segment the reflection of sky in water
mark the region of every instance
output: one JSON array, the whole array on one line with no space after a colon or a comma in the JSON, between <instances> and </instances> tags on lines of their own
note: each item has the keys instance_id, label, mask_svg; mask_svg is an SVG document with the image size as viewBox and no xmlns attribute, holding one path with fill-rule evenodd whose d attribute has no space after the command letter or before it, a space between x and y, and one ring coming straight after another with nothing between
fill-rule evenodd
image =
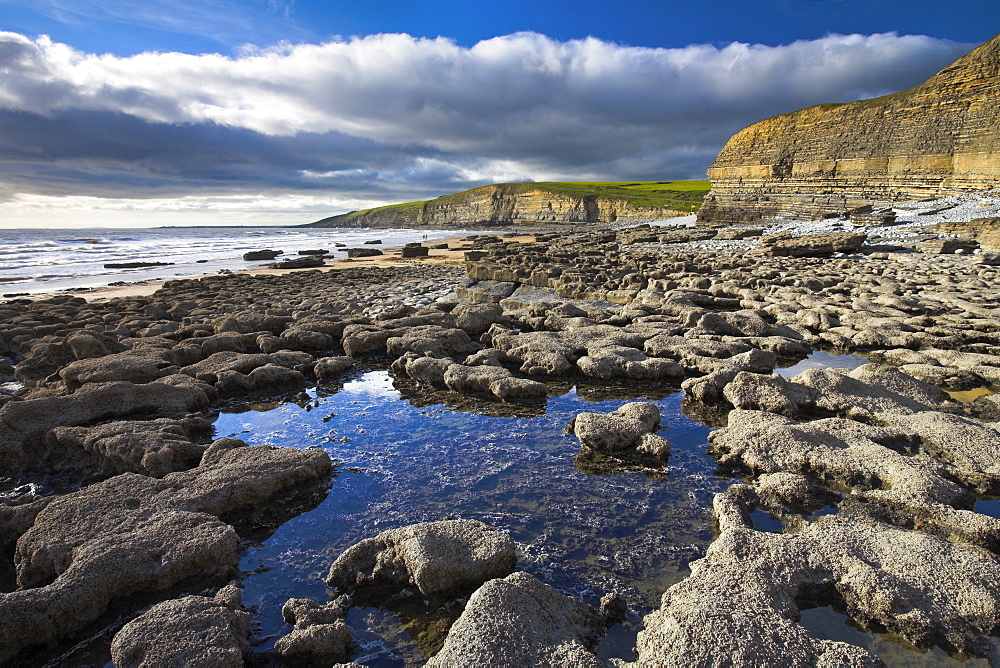
<instances>
[{"instance_id":1,"label":"reflection of sky in water","mask_svg":"<svg viewBox=\"0 0 1000 668\"><path fill-rule=\"evenodd\" d=\"M839 354L816 350L803 360L791 366L775 369L775 372L785 378L790 378L810 369L840 368L853 369L868 363L867 359L851 353Z\"/></svg>"},{"instance_id":2,"label":"reflection of sky in water","mask_svg":"<svg viewBox=\"0 0 1000 668\"><path fill-rule=\"evenodd\" d=\"M344 384L341 392L353 394L361 394L379 397L399 399L400 395L399 391L393 386L392 378L387 374L381 374L371 373L352 380Z\"/></svg>"},{"instance_id":3,"label":"reflection of sky in water","mask_svg":"<svg viewBox=\"0 0 1000 668\"><path fill-rule=\"evenodd\" d=\"M246 577L245 605L260 604L259 620L264 636L287 633L279 608L291 596L326 601L329 593L323 581L330 563L348 546L387 529L451 516L478 519L510 533L519 544L519 567L564 591L575 594L595 605L606 591L620 591L632 607L629 627L614 627L601 653L628 658L643 615L658 605L661 592L686 574L688 562L701 556L712 537L711 500L727 483L715 476L715 463L705 452L708 429L680 412L681 392L648 395L660 408L664 421L659 433L673 442L669 473L638 467L603 475L590 475L595 463L579 459L577 439L562 432L571 418L582 411L609 412L627 401L646 398L634 390L625 398L588 401L588 394L571 389L549 400L543 414L532 417L503 417L504 406L493 403L486 407L502 414L492 416L446 409L439 394L421 398L429 405L419 407L401 399L386 371L357 374L339 390L318 388L303 405L288 403L269 410L221 414L216 424L216 437L234 435L249 442L298 447L323 447L339 465L329 495L318 507L287 522L259 546L250 548L243 562L243 570L269 569ZM423 658L393 613L356 609L349 618L356 635L369 646L363 653L370 665L396 665Z\"/></svg>"},{"instance_id":4,"label":"reflection of sky in water","mask_svg":"<svg viewBox=\"0 0 1000 668\"><path fill-rule=\"evenodd\" d=\"M900 638L896 638L867 631L854 625L843 612L838 611L830 606L802 610L800 623L815 637L846 643L861 647L876 655L888 666L903 666L915 668L929 668L943 666L962 666L966 668L985 668L998 665L996 653L991 659L971 658L961 660L951 657L939 647L933 647L928 650L917 650Z\"/></svg>"}]
</instances>

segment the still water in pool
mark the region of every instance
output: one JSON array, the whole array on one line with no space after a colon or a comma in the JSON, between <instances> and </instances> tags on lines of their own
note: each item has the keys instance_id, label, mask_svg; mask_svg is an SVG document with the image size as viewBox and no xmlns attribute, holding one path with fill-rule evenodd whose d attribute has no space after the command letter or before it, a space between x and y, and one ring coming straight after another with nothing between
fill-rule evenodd
<instances>
[{"instance_id":1,"label":"still water in pool","mask_svg":"<svg viewBox=\"0 0 1000 668\"><path fill-rule=\"evenodd\" d=\"M712 538L711 497L726 486L706 452L708 428L682 414L682 393L670 389L647 392L619 389L611 399L607 388L554 387L545 407L515 407L470 401L396 385L386 371L358 372L339 387L318 387L288 403L231 406L216 421L216 435L294 448L324 448L339 465L330 492L320 505L284 524L262 544L249 547L242 565L245 571L257 571L245 577L244 605L257 606L262 649L290 629L281 620L280 607L290 597L307 597L324 603L331 594L323 582L330 563L348 546L388 529L419 522L456 517L476 519L508 532L519 544L519 567L561 590L596 604L603 593L618 591L630 602L629 624L613 628L599 649L600 655L629 657L643 615L659 605L661 592L686 575L688 563L701 556ZM665 468L621 467L603 458L581 457L578 439L563 432L570 419L582 411L609 412L630 400L654 400L663 415L659 433L674 445ZM354 658L372 666L422 662L440 644L447 622L434 621L461 611L421 610L354 609L348 619L362 650ZM450 399L463 402L461 406L445 404Z\"/></svg>"}]
</instances>

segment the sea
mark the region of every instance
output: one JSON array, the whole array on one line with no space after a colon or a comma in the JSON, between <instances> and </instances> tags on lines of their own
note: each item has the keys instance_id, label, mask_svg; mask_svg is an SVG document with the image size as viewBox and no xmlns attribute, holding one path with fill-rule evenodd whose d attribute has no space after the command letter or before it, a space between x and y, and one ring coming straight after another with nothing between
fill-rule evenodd
<instances>
[{"instance_id":1,"label":"sea","mask_svg":"<svg viewBox=\"0 0 1000 668\"><path fill-rule=\"evenodd\" d=\"M474 233L463 230L367 229L277 227L172 227L168 228L102 229L0 229L0 296L9 297L99 288L244 270L266 265L267 261L244 261L242 255L250 251L268 249L284 251L278 259L297 256L299 250L329 249L336 257L346 257L346 249L365 246L365 242L380 241L382 247L398 247L410 242L432 242ZM106 268L104 264L118 264L136 262L168 263L163 266L123 269Z\"/></svg>"}]
</instances>

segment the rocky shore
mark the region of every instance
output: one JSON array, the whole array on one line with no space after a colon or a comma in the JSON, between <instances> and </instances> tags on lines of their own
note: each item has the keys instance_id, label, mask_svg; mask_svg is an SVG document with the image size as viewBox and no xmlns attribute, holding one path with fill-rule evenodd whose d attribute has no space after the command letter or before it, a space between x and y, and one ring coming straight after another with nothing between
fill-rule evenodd
<instances>
[{"instance_id":1,"label":"rocky shore","mask_svg":"<svg viewBox=\"0 0 1000 668\"><path fill-rule=\"evenodd\" d=\"M880 659L859 647L816 637L799 623L804 609L833 604L856 625L959 656L988 657L1000 619L1000 520L975 511L976 502L1000 494L1000 312L996 304L1000 260L988 252L949 253L921 238L886 241L874 229L824 230L707 229L647 226L538 234L528 241L490 236L471 237L464 266L411 261L390 266L302 269L278 275L232 275L168 282L152 295L90 302L70 296L0 303L0 442L0 663L33 665L58 660L82 642L102 644L117 665L329 665L355 657L346 617L357 595L369 600L404 590L461 610L430 665L607 665L593 651L605 629L622 618L623 602L610 595L598 611L517 569L517 545L505 534L473 520L451 519L394 529L356 544L329 565L333 602L290 598L282 612L291 629L266 655L249 649L250 614L240 603L238 557L246 535L272 531L326 497L335 468L325 451L249 445L235 438L213 439L210 411L227 397L272 396L340 377L359 363L384 363L399 380L487 401L544 406L550 383L578 379L610 385L676 386L686 394L685 410L714 426L709 449L721 468L740 480L714 499L718 537L685 579L665 592L659 609L647 616L635 647L636 665L735 665L880 665ZM609 414L579 413L568 426L582 451L668 468L672 444L656 432L661 418L654 405L635 401ZM820 349L857 352L871 361L855 370L812 369L788 379L773 370ZM758 531L752 518L762 512L782 522L782 533ZM743 243L736 252L698 246Z\"/></svg>"}]
</instances>

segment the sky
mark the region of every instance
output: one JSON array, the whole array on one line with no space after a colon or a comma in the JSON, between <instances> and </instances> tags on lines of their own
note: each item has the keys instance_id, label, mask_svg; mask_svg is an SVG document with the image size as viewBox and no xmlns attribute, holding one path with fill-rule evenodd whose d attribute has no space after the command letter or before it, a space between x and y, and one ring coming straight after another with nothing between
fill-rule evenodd
<instances>
[{"instance_id":1,"label":"sky","mask_svg":"<svg viewBox=\"0 0 1000 668\"><path fill-rule=\"evenodd\" d=\"M358 208L425 199L490 183L515 181L700 179L731 134L763 118L816 104L874 97L914 86L1000 31L1000 1L988 0L706 0L700 2L576 0L449 0L354 2L321 0L0 0L0 231L20 227L301 224Z\"/></svg>"}]
</instances>

